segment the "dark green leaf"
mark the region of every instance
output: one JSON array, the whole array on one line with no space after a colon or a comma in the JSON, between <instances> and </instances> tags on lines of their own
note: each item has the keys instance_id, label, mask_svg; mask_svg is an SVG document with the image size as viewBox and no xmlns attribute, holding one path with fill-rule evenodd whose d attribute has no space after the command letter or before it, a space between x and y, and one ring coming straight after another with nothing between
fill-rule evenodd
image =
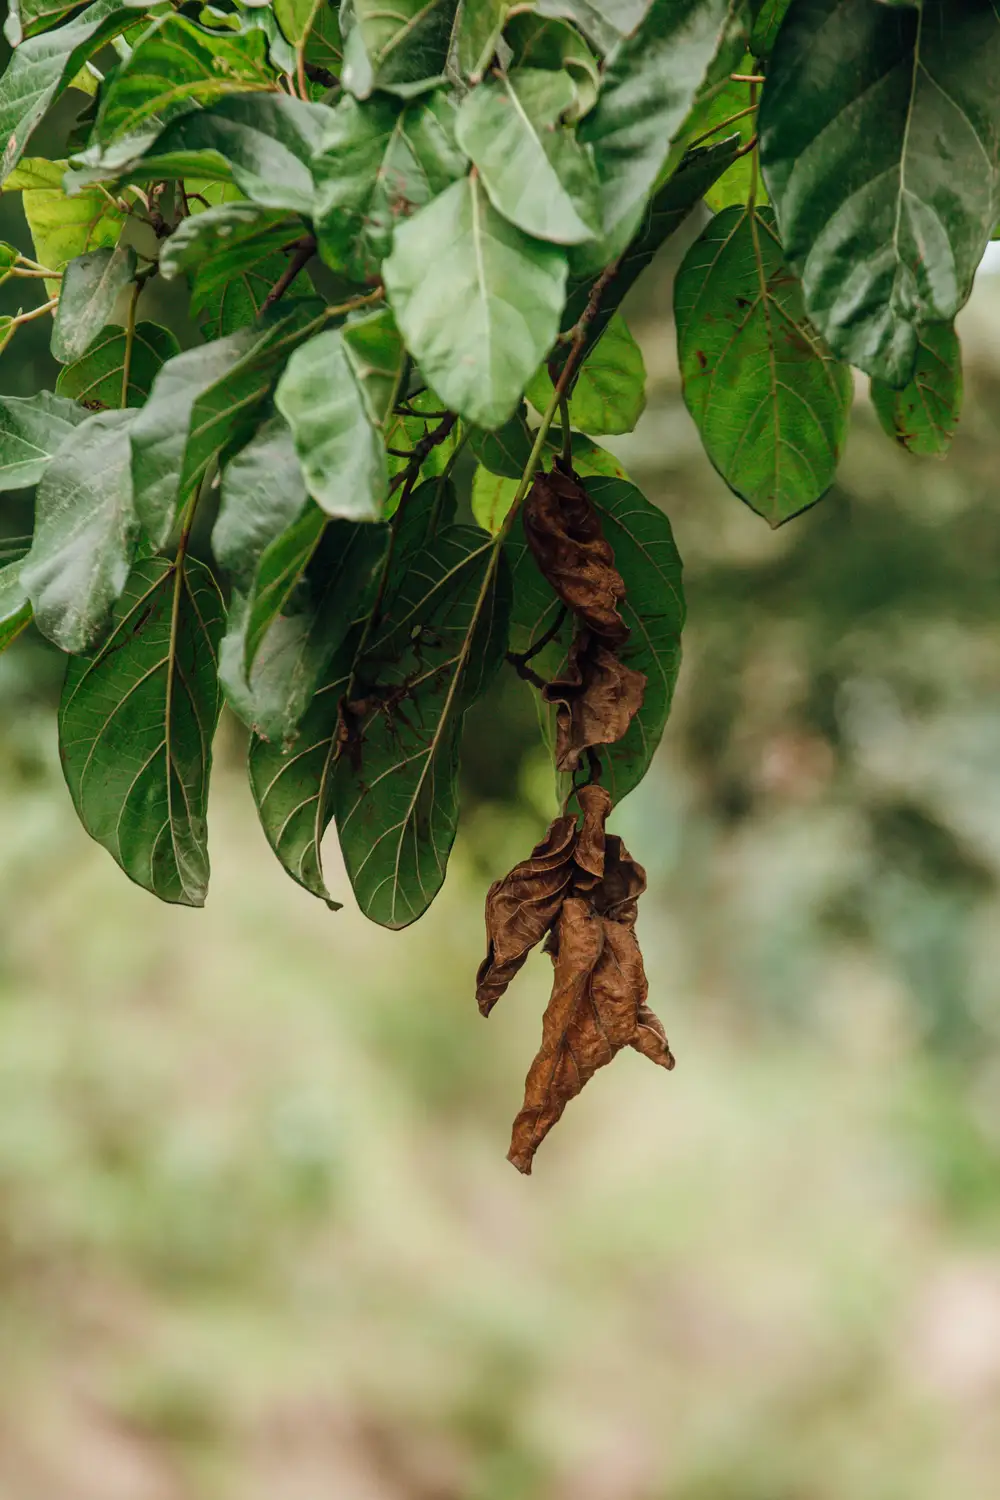
<instances>
[{"instance_id":1,"label":"dark green leaf","mask_svg":"<svg viewBox=\"0 0 1000 1500\"><path fill-rule=\"evenodd\" d=\"M910 452L922 456L944 456L950 447L959 420L963 391L961 349L958 336L951 324L923 326L919 334L915 371L911 382L900 391L875 380L871 382L872 401L883 429Z\"/></svg>"},{"instance_id":2,"label":"dark green leaf","mask_svg":"<svg viewBox=\"0 0 1000 1500\"><path fill-rule=\"evenodd\" d=\"M310 494L329 515L368 521L381 519L388 492L388 471L383 433L397 396L404 365L404 348L390 313L384 309L336 329L325 330L292 355L275 396L277 406L289 423Z\"/></svg>"},{"instance_id":3,"label":"dark green leaf","mask_svg":"<svg viewBox=\"0 0 1000 1500\"><path fill-rule=\"evenodd\" d=\"M819 500L831 483L846 435L853 391L850 370L835 360L804 314L800 284L785 262L771 210L750 211L733 207L716 216L687 254L675 281L675 315L684 395L710 459L733 490L775 527Z\"/></svg>"},{"instance_id":4,"label":"dark green leaf","mask_svg":"<svg viewBox=\"0 0 1000 1500\"><path fill-rule=\"evenodd\" d=\"M309 215L313 207L314 185L308 162L319 147L329 112L324 106L302 102L283 93L250 93L227 96L205 110L193 110L168 123L155 138L89 150L76 159L83 170L76 175L76 187L95 181L149 182L164 179L199 177L209 181L234 182L248 198L262 206Z\"/></svg>"},{"instance_id":5,"label":"dark green leaf","mask_svg":"<svg viewBox=\"0 0 1000 1500\"><path fill-rule=\"evenodd\" d=\"M4 146L0 175L0 184L10 174L22 155L29 139L51 104L65 91L88 59L108 40L122 31L134 20L135 12L121 6L117 0L99 0L66 26L29 38L17 48L0 82L0 141Z\"/></svg>"},{"instance_id":6,"label":"dark green leaf","mask_svg":"<svg viewBox=\"0 0 1000 1500\"><path fill-rule=\"evenodd\" d=\"M251 438L275 381L291 351L322 323L322 311L316 303L304 303L283 309L280 305L267 322L181 354L167 363L156 377L150 397L132 429L133 477L136 507L143 528L156 546L164 546L179 514L195 495L211 467L225 448L240 447Z\"/></svg>"},{"instance_id":7,"label":"dark green leaf","mask_svg":"<svg viewBox=\"0 0 1000 1500\"><path fill-rule=\"evenodd\" d=\"M375 88L406 95L444 73L458 0L397 0L393 8L386 7L378 0L353 0L353 25L347 37L342 83L357 97L366 99Z\"/></svg>"},{"instance_id":8,"label":"dark green leaf","mask_svg":"<svg viewBox=\"0 0 1000 1500\"><path fill-rule=\"evenodd\" d=\"M212 535L213 554L239 588L250 590L263 552L294 523L306 507L308 496L290 432L282 417L276 415L264 423L246 446L227 463L222 475L220 508Z\"/></svg>"},{"instance_id":9,"label":"dark green leaf","mask_svg":"<svg viewBox=\"0 0 1000 1500\"><path fill-rule=\"evenodd\" d=\"M259 29L237 34L206 31L182 15L170 14L153 23L142 36L131 55L116 68L102 94L93 136L95 142L105 143L160 125L198 105L208 105L222 96L255 89L274 90L274 81L267 63L266 41Z\"/></svg>"},{"instance_id":10,"label":"dark green leaf","mask_svg":"<svg viewBox=\"0 0 1000 1500\"><path fill-rule=\"evenodd\" d=\"M526 467L532 450L533 438L527 426L523 406L508 422L493 432L472 428L469 435L469 447L481 465L493 474L519 480Z\"/></svg>"},{"instance_id":11,"label":"dark green leaf","mask_svg":"<svg viewBox=\"0 0 1000 1500\"><path fill-rule=\"evenodd\" d=\"M104 248L76 258L69 265L64 273L60 298L54 321L51 344L53 356L62 364L68 364L81 358L110 317L120 294L134 279L137 263L135 251L120 243L114 249Z\"/></svg>"},{"instance_id":12,"label":"dark green leaf","mask_svg":"<svg viewBox=\"0 0 1000 1500\"><path fill-rule=\"evenodd\" d=\"M667 162L671 147L700 91L731 72L745 45L734 20L729 0L653 0L635 31L626 38L608 63L598 104L581 127L581 136L593 145L602 189L604 232L611 240L634 233L646 199Z\"/></svg>"},{"instance_id":13,"label":"dark green leaf","mask_svg":"<svg viewBox=\"0 0 1000 1500\"><path fill-rule=\"evenodd\" d=\"M395 224L431 200L465 172L466 161L454 142L454 105L441 90L404 106L380 96L361 103L345 95L334 111L313 166L317 187L315 222L320 252L329 265L362 282L376 275L390 248Z\"/></svg>"},{"instance_id":14,"label":"dark green leaf","mask_svg":"<svg viewBox=\"0 0 1000 1500\"><path fill-rule=\"evenodd\" d=\"M481 427L495 428L510 419L525 385L555 340L565 293L566 262L563 250L529 238L493 210L476 176L454 184L396 231L393 250L383 265L384 280L401 331L422 372L447 405Z\"/></svg>"},{"instance_id":15,"label":"dark green leaf","mask_svg":"<svg viewBox=\"0 0 1000 1500\"><path fill-rule=\"evenodd\" d=\"M339 77L343 60L343 44L339 22L338 7L329 0L323 0L315 17L311 31L307 39L305 55L308 63L325 70L335 77Z\"/></svg>"},{"instance_id":16,"label":"dark green leaf","mask_svg":"<svg viewBox=\"0 0 1000 1500\"><path fill-rule=\"evenodd\" d=\"M572 425L583 432L598 435L632 432L645 407L645 386L646 374L642 354L621 314L616 312L600 339L586 357L573 384L569 405ZM553 394L553 384L544 365L537 373L527 390L528 397L537 410L544 412Z\"/></svg>"},{"instance_id":17,"label":"dark green leaf","mask_svg":"<svg viewBox=\"0 0 1000 1500\"><path fill-rule=\"evenodd\" d=\"M919 10L872 5L871 0L796 0L785 18L774 49L760 111L761 160L789 261L801 277L809 314L839 356L892 385L904 386L913 374L920 328L926 323L951 322L969 294L973 278L997 220L1000 148L1000 16L993 5L974 0L930 0Z\"/></svg>"},{"instance_id":18,"label":"dark green leaf","mask_svg":"<svg viewBox=\"0 0 1000 1500\"><path fill-rule=\"evenodd\" d=\"M765 58L770 55L783 19L790 6L791 0L751 0L751 10L754 16L750 42L750 50L756 58Z\"/></svg>"},{"instance_id":19,"label":"dark green leaf","mask_svg":"<svg viewBox=\"0 0 1000 1500\"><path fill-rule=\"evenodd\" d=\"M31 397L0 396L0 492L32 487L38 483L55 452L73 429L86 419L88 412L71 402L43 390Z\"/></svg>"},{"instance_id":20,"label":"dark green leaf","mask_svg":"<svg viewBox=\"0 0 1000 1500\"><path fill-rule=\"evenodd\" d=\"M167 280L185 271L191 276L191 313L198 318L207 339L215 339L251 325L263 308L268 294L287 267L289 248L302 236L302 223L285 212L264 209L245 200L220 204L184 219L164 246L159 269ZM300 300L315 294L309 275L302 271L285 294L286 300Z\"/></svg>"},{"instance_id":21,"label":"dark green leaf","mask_svg":"<svg viewBox=\"0 0 1000 1500\"><path fill-rule=\"evenodd\" d=\"M348 873L361 910L374 921L393 929L407 926L424 912L442 885L458 819L457 759L464 713L493 677L506 647L510 584L489 540L476 528L450 527L407 564L393 595L392 607L359 655L348 714L347 744L336 766L334 789L337 829Z\"/></svg>"},{"instance_id":22,"label":"dark green leaf","mask_svg":"<svg viewBox=\"0 0 1000 1500\"><path fill-rule=\"evenodd\" d=\"M128 340L125 328L110 325L105 327L81 359L61 370L56 383L56 392L92 407L121 407ZM135 328L128 368L127 406L140 407L149 395L156 375L164 363L179 353L179 346L173 334L156 324L142 321Z\"/></svg>"},{"instance_id":23,"label":"dark green leaf","mask_svg":"<svg viewBox=\"0 0 1000 1500\"><path fill-rule=\"evenodd\" d=\"M111 853L131 879L165 901L200 907L204 902L209 877L206 814L213 739L221 703L216 674L216 651L225 625L224 605L208 569L190 558L178 565L159 558L137 563L115 609L113 631L96 657L70 659L59 715L60 753L73 801L86 830Z\"/></svg>"},{"instance_id":24,"label":"dark green leaf","mask_svg":"<svg viewBox=\"0 0 1000 1500\"><path fill-rule=\"evenodd\" d=\"M681 660L681 635L685 612L680 561L667 517L649 502L634 485L623 479L599 476L584 479L584 486L600 516L603 532L628 591L619 611L630 629L629 638L616 652L626 665L645 674L647 680L642 706L619 743L601 748L602 781L616 804L643 779L664 731ZM506 546L514 578L511 649L523 653L540 640L559 618L561 603L539 571L525 543L519 519ZM574 627L568 618L554 640L531 663L538 672L549 677L559 674Z\"/></svg>"},{"instance_id":25,"label":"dark green leaf","mask_svg":"<svg viewBox=\"0 0 1000 1500\"><path fill-rule=\"evenodd\" d=\"M591 155L578 144L573 128L560 123L577 96L569 73L527 68L489 79L467 95L458 113L457 142L477 167L492 204L505 218L528 234L558 243L571 244L594 237L600 230L601 220L597 178Z\"/></svg>"},{"instance_id":26,"label":"dark green leaf","mask_svg":"<svg viewBox=\"0 0 1000 1500\"><path fill-rule=\"evenodd\" d=\"M102 633L112 606L125 588L134 556L138 530L132 498L128 428L136 416L133 411L111 411L92 416L67 438L42 477L37 494L35 531L31 550L21 569L21 580L34 608L34 617L40 631L64 651L77 654L89 650Z\"/></svg>"}]
</instances>

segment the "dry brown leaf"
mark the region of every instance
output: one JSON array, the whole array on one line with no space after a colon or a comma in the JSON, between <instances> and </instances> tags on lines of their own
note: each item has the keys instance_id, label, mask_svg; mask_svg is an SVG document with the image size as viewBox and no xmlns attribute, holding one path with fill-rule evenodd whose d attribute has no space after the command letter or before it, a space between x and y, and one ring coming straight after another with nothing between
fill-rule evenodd
<instances>
[{"instance_id":1,"label":"dry brown leaf","mask_svg":"<svg viewBox=\"0 0 1000 1500\"><path fill-rule=\"evenodd\" d=\"M673 1067L673 1060L658 1022L646 1005L647 985L640 951L632 926L600 916L586 899L571 896L564 901L557 926L552 995L543 1018L542 1043L526 1077L524 1105L514 1121L509 1159L522 1173L530 1173L536 1149L561 1116L569 1100L576 1096L599 1068L608 1064L622 1047L631 1044L664 1067Z\"/></svg>"},{"instance_id":2,"label":"dry brown leaf","mask_svg":"<svg viewBox=\"0 0 1000 1500\"><path fill-rule=\"evenodd\" d=\"M578 789L576 795L583 814L583 820L578 836L573 860L577 868L574 884L578 891L590 889L603 878L604 872L606 839L605 824L611 809L611 798L607 791L598 784L591 783Z\"/></svg>"},{"instance_id":3,"label":"dry brown leaf","mask_svg":"<svg viewBox=\"0 0 1000 1500\"><path fill-rule=\"evenodd\" d=\"M557 706L555 760L558 771L571 773L576 770L586 748L615 743L622 738L642 704L647 679L645 674L628 667L589 630L580 629L573 639L563 675L547 684L542 691L542 699Z\"/></svg>"},{"instance_id":4,"label":"dry brown leaf","mask_svg":"<svg viewBox=\"0 0 1000 1500\"><path fill-rule=\"evenodd\" d=\"M600 883L589 895L598 913L634 928L637 915L637 900L646 888L646 876L644 868L631 858L620 837L609 834L606 839L604 869Z\"/></svg>"},{"instance_id":5,"label":"dry brown leaf","mask_svg":"<svg viewBox=\"0 0 1000 1500\"><path fill-rule=\"evenodd\" d=\"M523 518L525 538L539 568L559 597L593 632L612 645L625 642L630 632L617 607L625 595L625 584L614 564L614 553L602 534L599 516L580 484L568 475L555 471L538 475L524 505Z\"/></svg>"},{"instance_id":6,"label":"dry brown leaf","mask_svg":"<svg viewBox=\"0 0 1000 1500\"><path fill-rule=\"evenodd\" d=\"M525 962L528 953L545 935L557 916L574 874L572 861L576 840L576 817L564 816L554 820L543 839L528 858L491 886L486 899L487 955L477 973L477 1002L483 1015L487 1015Z\"/></svg>"}]
</instances>

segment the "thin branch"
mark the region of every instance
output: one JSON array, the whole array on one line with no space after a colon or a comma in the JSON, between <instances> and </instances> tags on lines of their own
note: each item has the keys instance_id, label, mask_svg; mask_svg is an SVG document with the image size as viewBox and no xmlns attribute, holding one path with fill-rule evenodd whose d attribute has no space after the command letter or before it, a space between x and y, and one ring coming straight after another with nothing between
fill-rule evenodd
<instances>
[{"instance_id":1,"label":"thin branch","mask_svg":"<svg viewBox=\"0 0 1000 1500\"><path fill-rule=\"evenodd\" d=\"M288 266L266 297L261 310L265 311L280 300L315 253L317 247L315 237L311 234L302 237L296 244L295 252Z\"/></svg>"},{"instance_id":2,"label":"thin branch","mask_svg":"<svg viewBox=\"0 0 1000 1500\"><path fill-rule=\"evenodd\" d=\"M417 442L409 454L409 461L406 469L400 471L393 479L390 485L389 494L393 494L396 489L410 481L410 489L415 480L423 463L433 448L446 440L457 420L456 413L449 412L438 426Z\"/></svg>"},{"instance_id":3,"label":"thin branch","mask_svg":"<svg viewBox=\"0 0 1000 1500\"><path fill-rule=\"evenodd\" d=\"M123 359L120 407L124 410L128 405L128 393L136 324L137 304L143 285L137 280L133 286L129 304L125 337L125 346Z\"/></svg>"}]
</instances>

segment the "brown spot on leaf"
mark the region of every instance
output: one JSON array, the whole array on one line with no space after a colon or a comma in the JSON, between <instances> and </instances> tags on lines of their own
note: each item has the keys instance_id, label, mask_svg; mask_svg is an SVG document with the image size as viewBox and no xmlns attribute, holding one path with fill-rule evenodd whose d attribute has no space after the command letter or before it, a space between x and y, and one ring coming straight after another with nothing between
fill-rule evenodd
<instances>
[{"instance_id":1,"label":"brown spot on leaf","mask_svg":"<svg viewBox=\"0 0 1000 1500\"><path fill-rule=\"evenodd\" d=\"M623 737L642 704L646 682L646 675L628 667L590 631L582 629L574 636L563 675L547 684L541 695L546 702L557 705L555 763L560 772L574 772L578 766L586 748L614 743Z\"/></svg>"},{"instance_id":2,"label":"brown spot on leaf","mask_svg":"<svg viewBox=\"0 0 1000 1500\"><path fill-rule=\"evenodd\" d=\"M538 566L560 599L596 634L612 645L622 644L630 633L617 608L625 595L625 584L614 564L614 553L602 534L599 516L576 478L556 471L538 475L527 498L523 515L525 538Z\"/></svg>"}]
</instances>

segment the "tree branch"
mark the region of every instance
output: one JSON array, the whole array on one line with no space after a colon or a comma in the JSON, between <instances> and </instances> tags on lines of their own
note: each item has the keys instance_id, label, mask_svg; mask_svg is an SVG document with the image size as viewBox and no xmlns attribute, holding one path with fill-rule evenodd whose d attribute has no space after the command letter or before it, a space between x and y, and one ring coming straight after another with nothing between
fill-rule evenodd
<instances>
[{"instance_id":1,"label":"tree branch","mask_svg":"<svg viewBox=\"0 0 1000 1500\"><path fill-rule=\"evenodd\" d=\"M311 234L302 237L296 244L294 254L288 266L266 297L261 310L265 311L279 301L316 252L317 245L315 237Z\"/></svg>"}]
</instances>

